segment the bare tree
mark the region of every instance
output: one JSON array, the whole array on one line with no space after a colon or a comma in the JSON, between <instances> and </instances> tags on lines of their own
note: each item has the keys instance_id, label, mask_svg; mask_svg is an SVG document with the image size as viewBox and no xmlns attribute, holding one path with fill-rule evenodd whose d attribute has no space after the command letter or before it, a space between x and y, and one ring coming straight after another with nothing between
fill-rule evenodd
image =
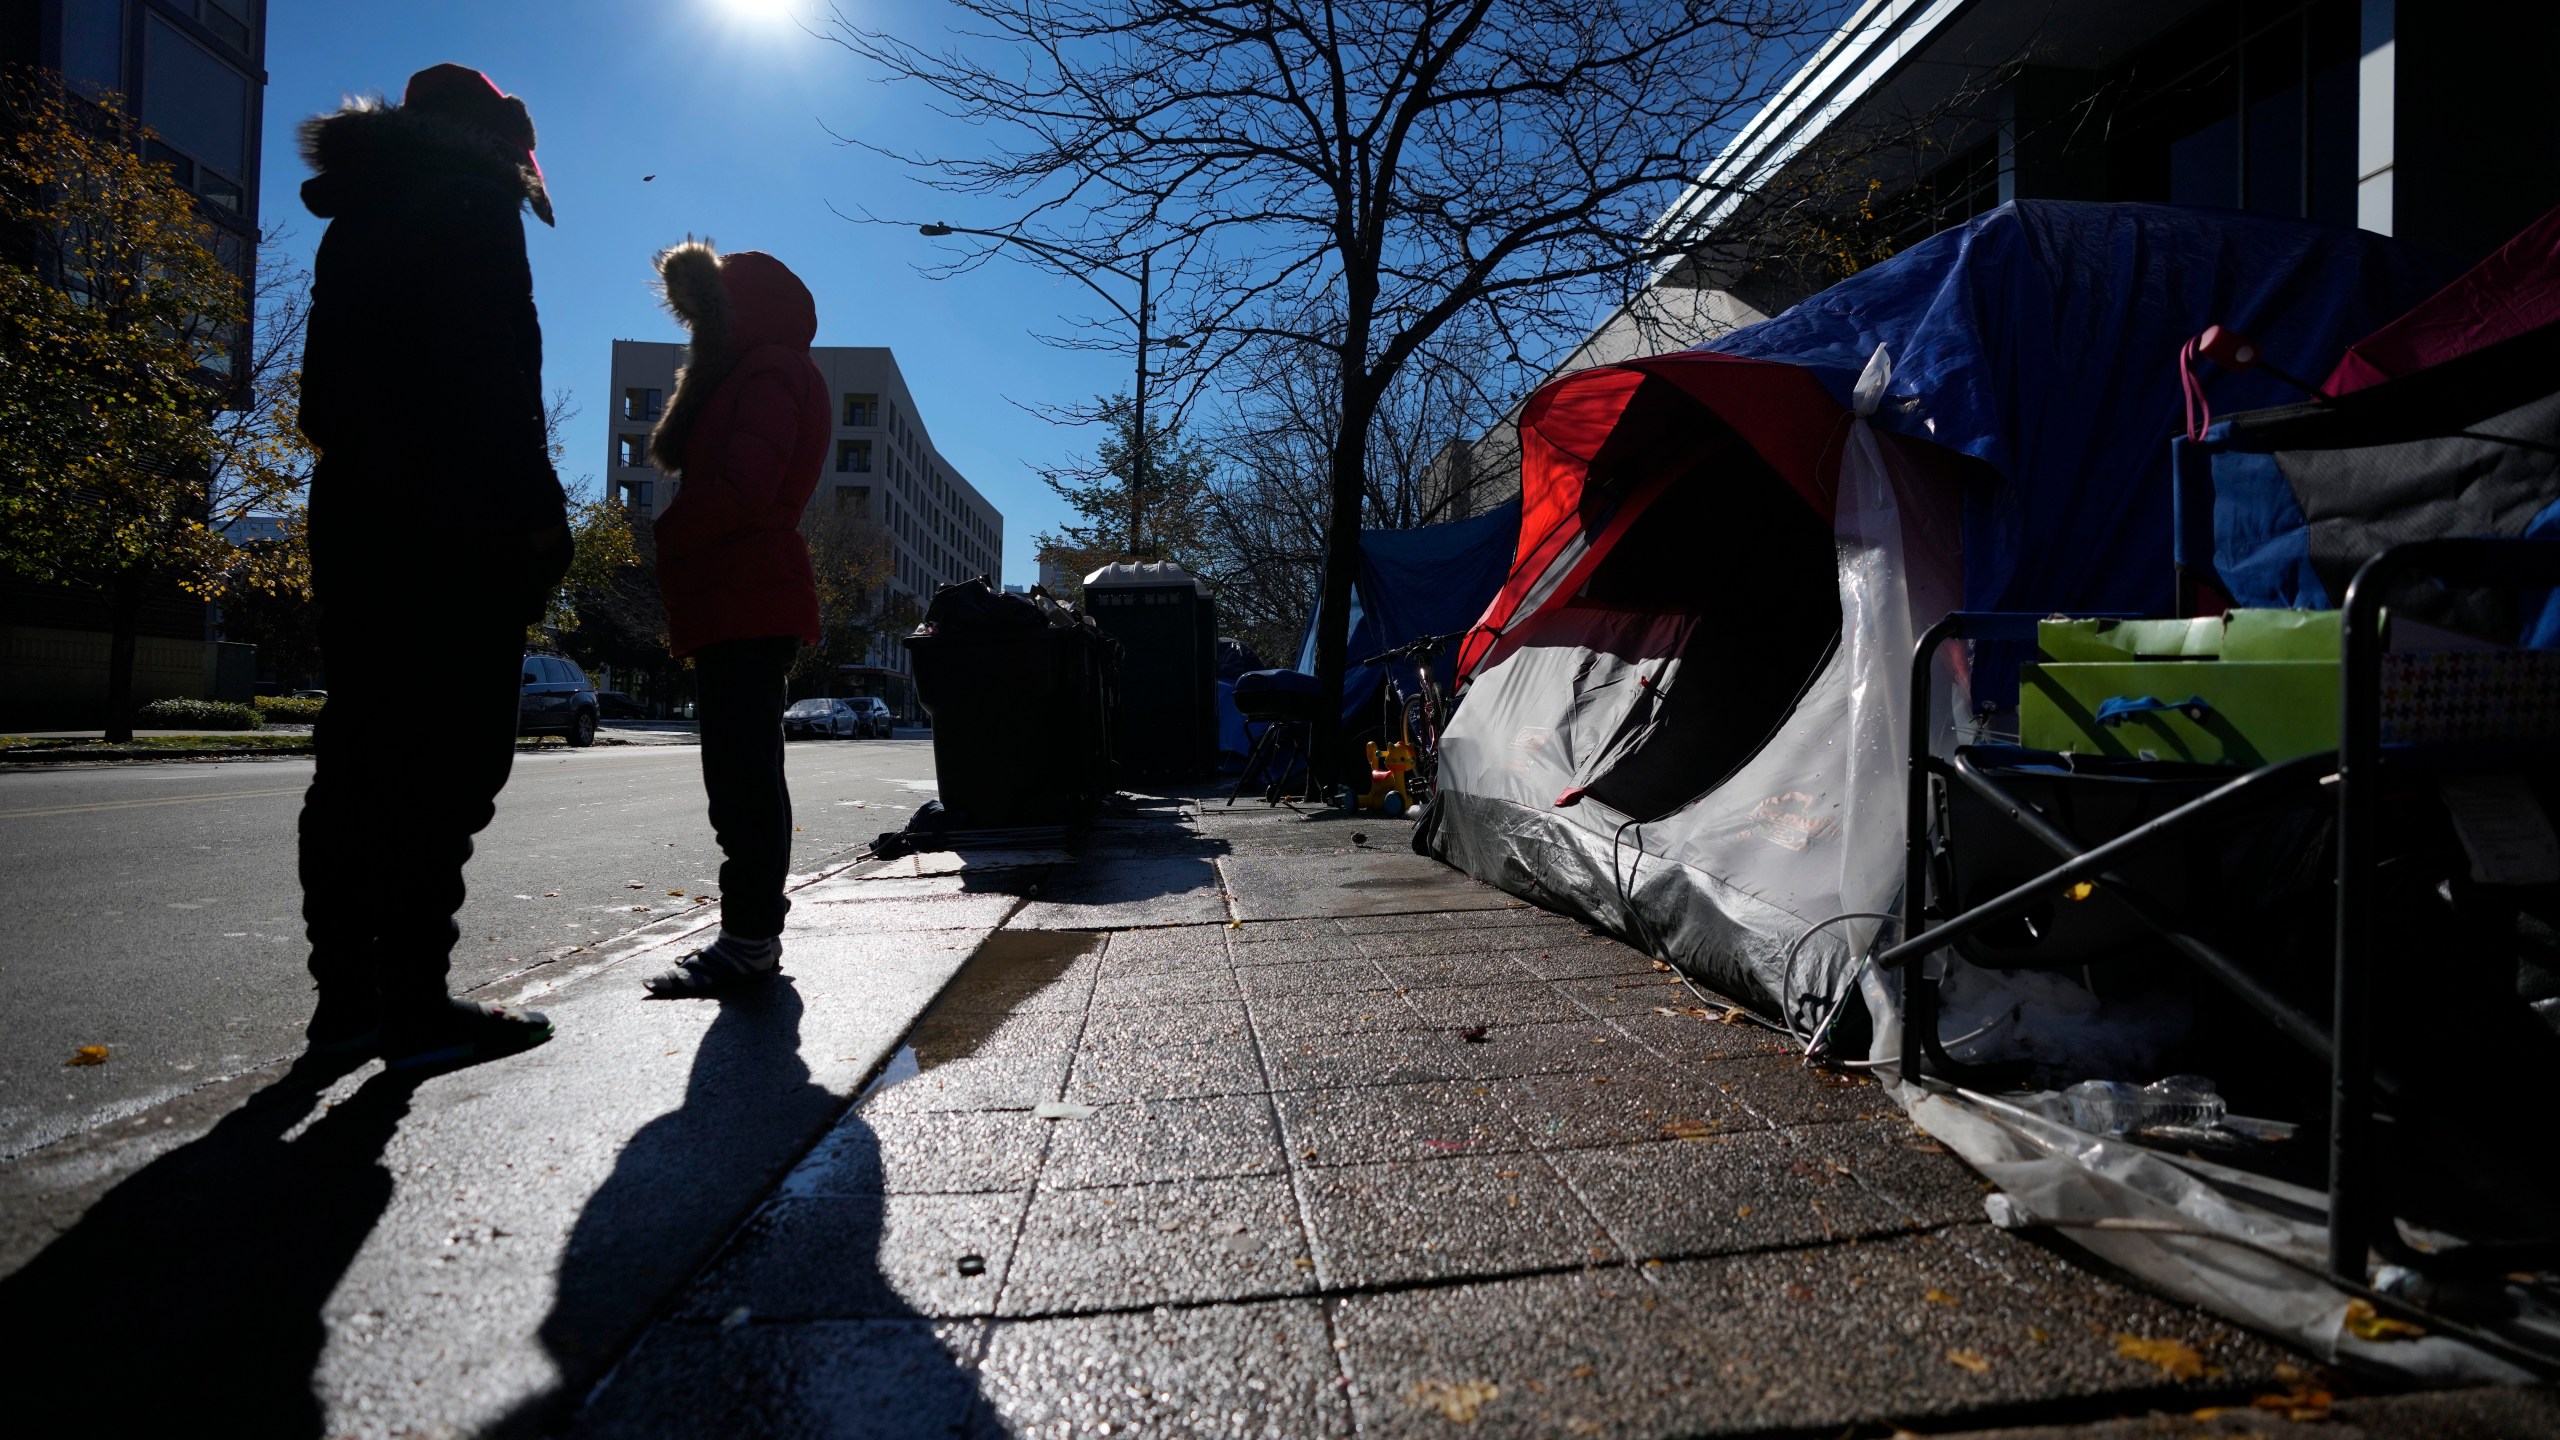
<instances>
[{"instance_id":1,"label":"bare tree","mask_svg":"<svg viewBox=\"0 0 2560 1440\"><path fill-rule=\"evenodd\" d=\"M1372 422L1398 376L1438 334L1470 317L1517 355L1536 358L1576 334L1643 269L1676 253L1653 222L1810 39L1825 8L1809 0L1246 0L952 0L962 19L958 43L929 49L834 15L831 36L896 79L927 87L949 114L998 138L980 154L907 156L933 184L1010 209L1001 226L1077 252L1176 254L1184 286L1168 298L1212 365L1275 339L1323 356L1333 377L1326 478L1325 575L1316 655L1320 680L1339 694L1356 541L1369 491ZM1328 724L1317 757L1330 768L1339 748Z\"/></svg>"}]
</instances>

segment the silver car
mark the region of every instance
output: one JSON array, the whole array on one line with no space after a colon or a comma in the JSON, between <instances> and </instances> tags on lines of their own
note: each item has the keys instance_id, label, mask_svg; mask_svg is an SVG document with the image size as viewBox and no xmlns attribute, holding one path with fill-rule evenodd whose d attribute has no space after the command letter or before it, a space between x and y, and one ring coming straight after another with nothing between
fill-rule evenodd
<instances>
[{"instance_id":1,"label":"silver car","mask_svg":"<svg viewBox=\"0 0 2560 1440\"><path fill-rule=\"evenodd\" d=\"M787 738L807 737L849 738L864 728L851 703L843 699L811 698L795 702L783 714L783 727Z\"/></svg>"}]
</instances>

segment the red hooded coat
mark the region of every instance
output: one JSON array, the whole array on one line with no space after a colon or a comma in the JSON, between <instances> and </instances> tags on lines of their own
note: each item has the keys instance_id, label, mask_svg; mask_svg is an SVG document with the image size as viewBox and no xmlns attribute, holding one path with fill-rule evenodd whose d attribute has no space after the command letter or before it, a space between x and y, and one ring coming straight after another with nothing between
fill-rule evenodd
<instances>
[{"instance_id":1,"label":"red hooded coat","mask_svg":"<svg viewBox=\"0 0 2560 1440\"><path fill-rule=\"evenodd\" d=\"M651 452L659 469L681 479L676 497L655 524L660 586L668 616L671 649L678 657L729 639L792 636L814 643L821 635L816 587L799 520L820 479L832 418L824 378L808 354L816 329L814 300L804 284L780 261L756 251L719 256L706 245L687 243L658 257L669 306L693 331L692 350L665 415L651 437Z\"/></svg>"}]
</instances>

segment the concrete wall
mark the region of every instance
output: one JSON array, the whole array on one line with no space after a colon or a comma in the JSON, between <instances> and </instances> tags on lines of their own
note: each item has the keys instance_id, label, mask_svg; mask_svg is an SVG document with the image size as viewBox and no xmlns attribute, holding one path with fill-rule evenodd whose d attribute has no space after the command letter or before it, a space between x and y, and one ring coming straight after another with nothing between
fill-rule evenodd
<instances>
[{"instance_id":1,"label":"concrete wall","mask_svg":"<svg viewBox=\"0 0 2560 1440\"><path fill-rule=\"evenodd\" d=\"M0 625L0 732L97 728L105 723L110 637L106 633L22 625ZM134 690L137 705L157 699L226 699L246 702L254 672L254 646L143 635L136 642Z\"/></svg>"}]
</instances>

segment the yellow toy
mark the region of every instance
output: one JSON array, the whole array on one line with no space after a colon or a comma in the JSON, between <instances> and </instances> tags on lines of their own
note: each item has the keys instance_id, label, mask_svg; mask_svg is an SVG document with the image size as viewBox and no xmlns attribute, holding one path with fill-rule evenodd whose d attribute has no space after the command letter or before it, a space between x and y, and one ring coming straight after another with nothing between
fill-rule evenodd
<instances>
[{"instance_id":1,"label":"yellow toy","mask_svg":"<svg viewBox=\"0 0 2560 1440\"><path fill-rule=\"evenodd\" d=\"M1414 765L1414 754L1408 742L1396 741L1382 745L1373 741L1366 746L1370 771L1369 784L1365 792L1355 792L1345 785L1336 795L1341 808L1346 810L1377 809L1391 818L1401 817L1412 803L1407 778Z\"/></svg>"}]
</instances>

